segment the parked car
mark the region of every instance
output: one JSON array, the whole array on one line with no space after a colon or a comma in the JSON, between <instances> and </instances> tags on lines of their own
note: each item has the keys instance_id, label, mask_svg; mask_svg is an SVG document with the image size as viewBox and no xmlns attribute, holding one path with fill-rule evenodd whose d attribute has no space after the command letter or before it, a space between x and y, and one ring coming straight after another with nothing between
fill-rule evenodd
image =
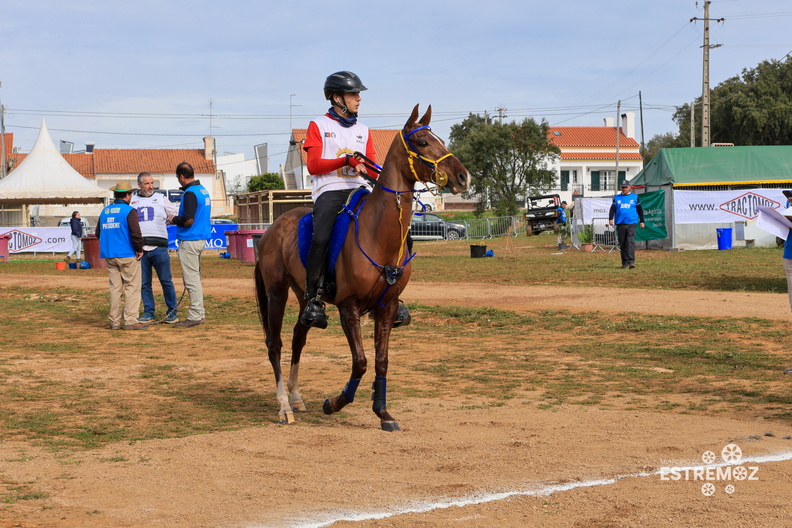
<instances>
[{"instance_id":1,"label":"parked car","mask_svg":"<svg viewBox=\"0 0 792 528\"><path fill-rule=\"evenodd\" d=\"M210 221L211 224L238 224L232 220L223 218L212 218Z\"/></svg>"},{"instance_id":2,"label":"parked car","mask_svg":"<svg viewBox=\"0 0 792 528\"><path fill-rule=\"evenodd\" d=\"M447 222L435 214L429 213L413 215L410 232L413 240L436 240L441 239L454 240L462 238L466 236L466 228L464 224L455 222Z\"/></svg>"},{"instance_id":3,"label":"parked car","mask_svg":"<svg viewBox=\"0 0 792 528\"><path fill-rule=\"evenodd\" d=\"M83 229L83 236L94 233L90 225L85 218L80 218ZM62 219L59 223L57 227L65 227L70 228L70 223L71 217Z\"/></svg>"}]
</instances>

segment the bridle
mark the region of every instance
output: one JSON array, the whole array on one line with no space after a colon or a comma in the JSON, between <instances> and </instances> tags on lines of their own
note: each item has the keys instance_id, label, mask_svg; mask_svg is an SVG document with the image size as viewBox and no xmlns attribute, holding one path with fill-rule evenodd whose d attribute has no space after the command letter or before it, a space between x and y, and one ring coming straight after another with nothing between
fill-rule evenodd
<instances>
[{"instance_id":1,"label":"bridle","mask_svg":"<svg viewBox=\"0 0 792 528\"><path fill-rule=\"evenodd\" d=\"M454 155L450 152L436 160L430 159L420 154L410 140L410 136L419 131L424 129L431 132L431 128L426 124L417 128L405 135L403 130L400 134L400 137L408 155L408 159L411 171L417 181L423 181L418 176L415 170L414 163L415 158L420 160L432 168L432 174L429 181L440 187L445 187L448 183L448 174L438 169L439 162Z\"/></svg>"}]
</instances>

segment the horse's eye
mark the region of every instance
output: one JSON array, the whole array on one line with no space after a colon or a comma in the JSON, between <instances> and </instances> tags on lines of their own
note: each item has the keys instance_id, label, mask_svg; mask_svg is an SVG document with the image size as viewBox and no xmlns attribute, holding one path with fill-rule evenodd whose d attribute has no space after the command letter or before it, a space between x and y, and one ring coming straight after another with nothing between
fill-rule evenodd
<instances>
[{"instance_id":1,"label":"horse's eye","mask_svg":"<svg viewBox=\"0 0 792 528\"><path fill-rule=\"evenodd\" d=\"M425 140L420 140L418 143L419 147L424 148L428 146L430 144Z\"/></svg>"}]
</instances>

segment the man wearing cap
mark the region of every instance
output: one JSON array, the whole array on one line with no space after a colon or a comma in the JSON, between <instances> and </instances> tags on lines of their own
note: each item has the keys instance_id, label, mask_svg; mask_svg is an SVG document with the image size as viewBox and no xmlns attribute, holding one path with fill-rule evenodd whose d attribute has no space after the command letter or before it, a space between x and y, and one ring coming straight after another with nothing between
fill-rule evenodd
<instances>
[{"instance_id":1,"label":"man wearing cap","mask_svg":"<svg viewBox=\"0 0 792 528\"><path fill-rule=\"evenodd\" d=\"M136 209L130 206L133 189L131 182L119 181L111 190L114 194L114 202L102 209L96 231L100 244L100 257L106 259L109 278L110 300L109 322L111 330L120 330L123 321L125 330L141 330L148 326L138 322L139 309L141 300L141 270L139 260L143 254L143 239L140 228Z\"/></svg>"},{"instance_id":2,"label":"man wearing cap","mask_svg":"<svg viewBox=\"0 0 792 528\"><path fill-rule=\"evenodd\" d=\"M621 184L621 193L615 196L609 212L609 222L611 226L616 225L617 231L617 237L621 252L622 268L635 268L635 236L637 224L642 228L645 227L642 207L639 200L638 196L631 192L631 187L628 181L624 180Z\"/></svg>"}]
</instances>

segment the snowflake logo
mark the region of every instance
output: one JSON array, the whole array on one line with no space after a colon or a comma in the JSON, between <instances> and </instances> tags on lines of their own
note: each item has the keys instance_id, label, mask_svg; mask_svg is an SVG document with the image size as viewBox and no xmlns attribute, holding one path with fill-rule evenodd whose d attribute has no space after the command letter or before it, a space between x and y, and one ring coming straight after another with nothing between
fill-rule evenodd
<instances>
[{"instance_id":1,"label":"snowflake logo","mask_svg":"<svg viewBox=\"0 0 792 528\"><path fill-rule=\"evenodd\" d=\"M740 466L735 468L732 472L732 475L735 480L745 480L748 476L748 470L744 467Z\"/></svg>"},{"instance_id":2,"label":"snowflake logo","mask_svg":"<svg viewBox=\"0 0 792 528\"><path fill-rule=\"evenodd\" d=\"M735 444L727 444L721 452L721 456L725 462L739 462L742 457L742 452L739 446Z\"/></svg>"},{"instance_id":3,"label":"snowflake logo","mask_svg":"<svg viewBox=\"0 0 792 528\"><path fill-rule=\"evenodd\" d=\"M716 461L716 456L714 452L710 451L707 451L703 453L702 457L702 461L706 464L711 464Z\"/></svg>"},{"instance_id":4,"label":"snowflake logo","mask_svg":"<svg viewBox=\"0 0 792 528\"><path fill-rule=\"evenodd\" d=\"M725 487L725 492L730 495L734 493L736 490L734 485L733 485L730 484Z\"/></svg>"},{"instance_id":5,"label":"snowflake logo","mask_svg":"<svg viewBox=\"0 0 792 528\"><path fill-rule=\"evenodd\" d=\"M708 496L712 496L715 492L715 486L711 483L707 482L702 486L701 490L703 495Z\"/></svg>"}]
</instances>

